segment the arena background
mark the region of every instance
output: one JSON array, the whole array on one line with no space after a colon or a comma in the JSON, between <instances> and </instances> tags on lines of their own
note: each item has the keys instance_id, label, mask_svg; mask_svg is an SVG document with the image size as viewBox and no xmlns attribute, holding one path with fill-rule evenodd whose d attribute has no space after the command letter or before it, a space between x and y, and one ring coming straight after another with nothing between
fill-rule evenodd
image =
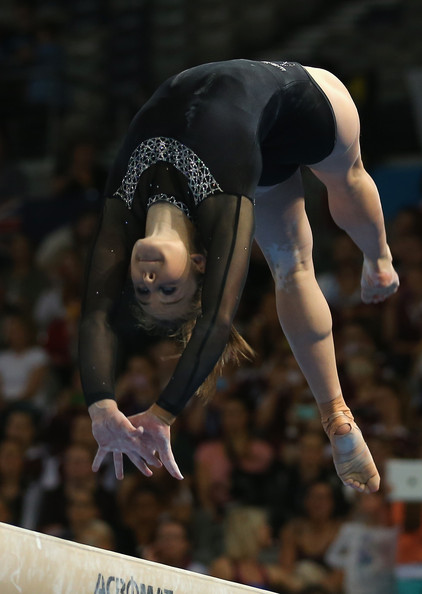
<instances>
[{"instance_id":1,"label":"arena background","mask_svg":"<svg viewBox=\"0 0 422 594\"><path fill-rule=\"evenodd\" d=\"M0 15L0 521L86 543L85 529L89 522L101 547L208 572L225 550L224 539L231 510L241 508L266 511L272 540L260 546L256 561L273 563L302 578L306 592L403 593L422 592L422 488L419 467L404 468L401 480L410 487L395 498L388 459L422 461L422 66L422 3L418 0L77 0L17 2L1 0ZM110 466L94 477L88 466L95 448L77 374L77 336L85 262L99 213L107 170L133 115L159 83L172 74L199 63L237 58L292 60L332 70L348 87L361 113L363 157L380 190L392 252L402 280L399 294L383 306L364 306L359 300L360 255L330 220L323 187L305 170L307 207L315 233L316 275L332 309L339 370L346 396L369 441L382 473L384 489L366 503L341 488L332 468L326 440L321 436L315 406L275 319L271 280L257 250L236 323L259 354L254 362L222 376L217 395L207 408L195 401L180 418L174 432L174 450L187 478L182 486L160 475L148 483L128 466L124 483L113 482ZM119 354L118 399L126 412L148 406L172 371L173 344L148 338L133 328L129 299L118 323L123 345ZM310 487L316 480L331 488L332 508L320 525L321 534L336 525L336 539L346 524L361 529L362 543L341 561L321 559L305 570L298 557L285 567L293 523L316 512L319 500ZM160 528L173 519L185 547L179 559L157 553ZM255 469L228 436L237 431L243 440L262 453ZM387 563L376 541L394 540L394 563ZM226 473L210 469L219 455ZM285 584L279 592L299 591ZM380 585L379 573L392 579ZM245 427L235 424L245 414Z\"/></svg>"}]
</instances>

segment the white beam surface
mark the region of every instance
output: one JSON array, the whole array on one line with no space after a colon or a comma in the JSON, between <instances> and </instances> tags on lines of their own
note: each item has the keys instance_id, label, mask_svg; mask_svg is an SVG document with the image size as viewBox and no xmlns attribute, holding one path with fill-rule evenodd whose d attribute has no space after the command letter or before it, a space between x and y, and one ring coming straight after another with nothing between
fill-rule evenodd
<instances>
[{"instance_id":1,"label":"white beam surface","mask_svg":"<svg viewBox=\"0 0 422 594\"><path fill-rule=\"evenodd\" d=\"M254 594L265 593L262 590L159 564L80 544L5 524L0 523L0 594Z\"/></svg>"}]
</instances>

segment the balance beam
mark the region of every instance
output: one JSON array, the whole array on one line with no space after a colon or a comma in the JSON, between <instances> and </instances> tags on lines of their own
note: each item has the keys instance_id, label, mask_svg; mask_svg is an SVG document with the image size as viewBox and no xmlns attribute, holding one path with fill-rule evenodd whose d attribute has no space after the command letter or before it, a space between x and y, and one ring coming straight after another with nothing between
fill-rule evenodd
<instances>
[{"instance_id":1,"label":"balance beam","mask_svg":"<svg viewBox=\"0 0 422 594\"><path fill-rule=\"evenodd\" d=\"M48 535L0 523L0 594L253 594L266 593L262 590L188 571L138 559L86 545L76 543Z\"/></svg>"}]
</instances>

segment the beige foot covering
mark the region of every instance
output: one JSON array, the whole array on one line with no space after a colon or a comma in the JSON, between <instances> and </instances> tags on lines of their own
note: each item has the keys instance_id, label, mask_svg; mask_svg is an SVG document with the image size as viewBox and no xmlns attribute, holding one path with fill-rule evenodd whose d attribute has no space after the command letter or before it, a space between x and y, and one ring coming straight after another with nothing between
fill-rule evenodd
<instances>
[{"instance_id":1,"label":"beige foot covering","mask_svg":"<svg viewBox=\"0 0 422 594\"><path fill-rule=\"evenodd\" d=\"M359 428L354 421L354 418L350 410L345 404L343 397L339 396L335 399L325 403L319 403L323 427L331 442L334 464L338 475L344 484L361 492L371 493L379 489L380 477L368 447Z\"/></svg>"}]
</instances>

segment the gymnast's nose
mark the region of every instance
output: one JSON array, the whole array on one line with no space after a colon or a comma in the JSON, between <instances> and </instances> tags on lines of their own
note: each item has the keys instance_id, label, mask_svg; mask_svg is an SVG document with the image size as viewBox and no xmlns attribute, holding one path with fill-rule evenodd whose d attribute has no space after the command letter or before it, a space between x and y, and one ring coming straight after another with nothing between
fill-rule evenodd
<instances>
[{"instance_id":1,"label":"gymnast's nose","mask_svg":"<svg viewBox=\"0 0 422 594\"><path fill-rule=\"evenodd\" d=\"M156 273L154 271L150 270L149 271L145 271L143 274L143 278L144 282L149 283L153 283L156 277Z\"/></svg>"}]
</instances>

